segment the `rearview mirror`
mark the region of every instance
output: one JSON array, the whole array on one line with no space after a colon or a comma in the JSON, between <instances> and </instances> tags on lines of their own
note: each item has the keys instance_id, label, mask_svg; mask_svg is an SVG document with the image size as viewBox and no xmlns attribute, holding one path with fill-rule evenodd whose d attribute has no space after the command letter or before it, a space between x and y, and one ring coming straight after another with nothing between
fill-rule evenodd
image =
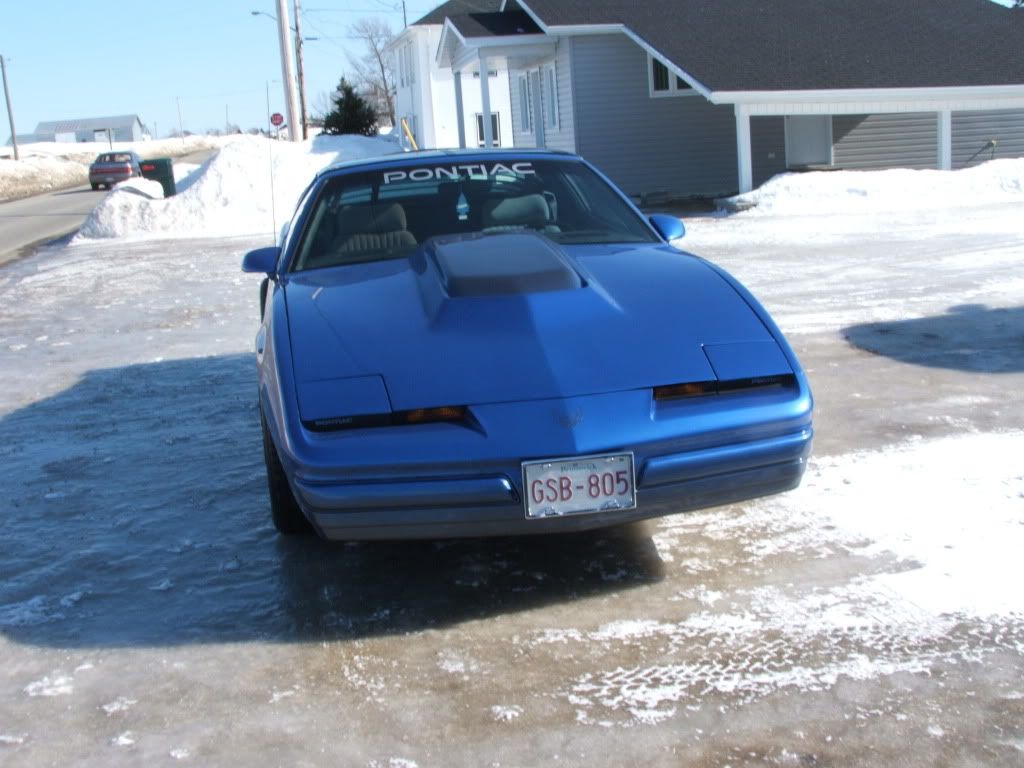
<instances>
[{"instance_id":1,"label":"rearview mirror","mask_svg":"<svg viewBox=\"0 0 1024 768\"><path fill-rule=\"evenodd\" d=\"M677 217L665 214L651 214L649 218L650 223L662 237L666 242L682 238L685 234L685 228L681 220Z\"/></svg>"},{"instance_id":2,"label":"rearview mirror","mask_svg":"<svg viewBox=\"0 0 1024 768\"><path fill-rule=\"evenodd\" d=\"M274 246L257 249L246 253L242 262L242 271L248 273L264 273L269 275L275 273L281 251L280 247Z\"/></svg>"}]
</instances>

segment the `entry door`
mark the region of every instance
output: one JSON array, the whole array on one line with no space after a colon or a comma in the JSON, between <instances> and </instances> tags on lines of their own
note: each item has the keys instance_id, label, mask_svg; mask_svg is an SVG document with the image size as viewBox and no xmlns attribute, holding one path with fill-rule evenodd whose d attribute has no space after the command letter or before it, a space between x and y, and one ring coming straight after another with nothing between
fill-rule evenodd
<instances>
[{"instance_id":1,"label":"entry door","mask_svg":"<svg viewBox=\"0 0 1024 768\"><path fill-rule=\"evenodd\" d=\"M828 115L813 115L809 116L785 116L785 138L787 167L791 168L812 165L832 165L832 117Z\"/></svg>"}]
</instances>

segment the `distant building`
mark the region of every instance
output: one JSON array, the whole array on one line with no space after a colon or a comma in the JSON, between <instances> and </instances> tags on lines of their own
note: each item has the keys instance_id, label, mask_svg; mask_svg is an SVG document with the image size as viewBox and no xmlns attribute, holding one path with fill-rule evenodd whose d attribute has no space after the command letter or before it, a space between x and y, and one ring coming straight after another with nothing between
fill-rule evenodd
<instances>
[{"instance_id":1,"label":"distant building","mask_svg":"<svg viewBox=\"0 0 1024 768\"><path fill-rule=\"evenodd\" d=\"M110 140L120 142L138 141L143 139L149 134L137 114L40 122L32 135L18 137L19 142L65 142L74 143L81 142L108 141L108 130Z\"/></svg>"}]
</instances>

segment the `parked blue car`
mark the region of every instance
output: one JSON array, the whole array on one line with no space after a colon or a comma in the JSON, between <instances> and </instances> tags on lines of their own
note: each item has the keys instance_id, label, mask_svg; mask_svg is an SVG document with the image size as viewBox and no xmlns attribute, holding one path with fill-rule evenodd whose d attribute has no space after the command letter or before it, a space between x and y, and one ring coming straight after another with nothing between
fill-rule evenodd
<instances>
[{"instance_id":1,"label":"parked blue car","mask_svg":"<svg viewBox=\"0 0 1024 768\"><path fill-rule=\"evenodd\" d=\"M670 215L645 217L604 175L575 155L546 151L464 150L415 153L336 165L321 172L303 194L281 245L247 253L242 269L267 275L261 290L261 323L256 340L260 407L272 519L282 534L310 532L338 540L534 534L608 526L786 491L800 483L812 440L812 398L804 373L778 328L752 295L721 268L668 244L683 235L682 223Z\"/></svg>"}]
</instances>

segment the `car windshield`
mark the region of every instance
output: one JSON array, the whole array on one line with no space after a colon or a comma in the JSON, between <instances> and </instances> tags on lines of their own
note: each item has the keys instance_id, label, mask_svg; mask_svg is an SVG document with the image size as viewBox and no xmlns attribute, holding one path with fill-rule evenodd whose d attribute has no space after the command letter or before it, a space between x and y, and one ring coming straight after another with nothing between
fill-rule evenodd
<instances>
[{"instance_id":1,"label":"car windshield","mask_svg":"<svg viewBox=\"0 0 1024 768\"><path fill-rule=\"evenodd\" d=\"M107 153L99 156L96 162L103 163L130 163L132 159L131 153Z\"/></svg>"},{"instance_id":2,"label":"car windshield","mask_svg":"<svg viewBox=\"0 0 1024 768\"><path fill-rule=\"evenodd\" d=\"M461 162L456 157L415 165L346 174L330 178L318 195L292 265L292 271L404 257L432 238L527 231L538 231L559 244L582 244L658 242L649 227L617 193L586 165L574 160L520 160L516 158Z\"/></svg>"}]
</instances>

